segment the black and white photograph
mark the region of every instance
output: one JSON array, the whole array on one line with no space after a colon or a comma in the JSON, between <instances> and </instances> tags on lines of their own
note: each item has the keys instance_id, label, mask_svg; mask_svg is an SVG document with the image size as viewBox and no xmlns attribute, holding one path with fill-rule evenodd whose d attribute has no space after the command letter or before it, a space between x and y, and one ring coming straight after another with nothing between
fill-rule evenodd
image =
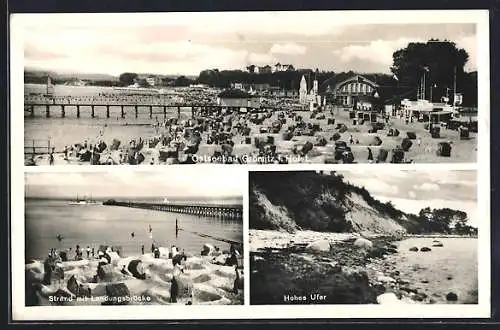
<instances>
[{"instance_id":1,"label":"black and white photograph","mask_svg":"<svg viewBox=\"0 0 500 330\"><path fill-rule=\"evenodd\" d=\"M370 23L363 19L346 20L333 12L260 12L158 13L148 25L123 24L107 26L106 22L113 21L113 14L99 16L85 21L59 16L37 17L23 26L21 33L24 56L24 165L139 165L212 163L235 164L344 163L472 163L476 161L478 140L478 50L477 27L475 23Z\"/></svg>"},{"instance_id":2,"label":"black and white photograph","mask_svg":"<svg viewBox=\"0 0 500 330\"><path fill-rule=\"evenodd\" d=\"M10 240L12 319L21 321L62 320L144 320L374 318L399 318L486 317L491 315L490 288L489 120L490 107L489 12L485 10L446 10L350 11L305 10L299 11L254 11L78 13L18 13L9 16L10 134Z\"/></svg>"},{"instance_id":3,"label":"black and white photograph","mask_svg":"<svg viewBox=\"0 0 500 330\"><path fill-rule=\"evenodd\" d=\"M373 172L347 171L274 171L250 172L249 195L250 303L254 305L289 304L370 304L393 305L436 304L478 304L478 231L482 224L478 216L476 171L468 170L446 171L412 171L398 170Z\"/></svg>"},{"instance_id":4,"label":"black and white photograph","mask_svg":"<svg viewBox=\"0 0 500 330\"><path fill-rule=\"evenodd\" d=\"M223 180L224 172L220 170L191 171L175 169L164 172L75 172L27 173L25 191L25 306L133 305L167 304L184 305L226 305L243 304L243 212L241 182Z\"/></svg>"}]
</instances>

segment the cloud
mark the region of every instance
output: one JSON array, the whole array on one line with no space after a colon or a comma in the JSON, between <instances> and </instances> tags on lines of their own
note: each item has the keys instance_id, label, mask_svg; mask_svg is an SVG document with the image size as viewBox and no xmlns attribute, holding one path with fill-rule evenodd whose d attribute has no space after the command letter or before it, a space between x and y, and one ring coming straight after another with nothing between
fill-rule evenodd
<instances>
[{"instance_id":1,"label":"cloud","mask_svg":"<svg viewBox=\"0 0 500 330\"><path fill-rule=\"evenodd\" d=\"M91 194L97 197L116 196L219 196L225 195L229 196L242 195L242 191L246 178L238 169L205 168L201 171L197 167L185 168L172 168L165 172L122 171L93 173L89 172L77 173L30 173L26 175L25 187L27 196L66 197L72 197L77 194ZM145 187L139 190L138 187Z\"/></svg>"},{"instance_id":2,"label":"cloud","mask_svg":"<svg viewBox=\"0 0 500 330\"><path fill-rule=\"evenodd\" d=\"M477 69L477 39L476 35L469 35L460 38L456 40L456 43L457 47L465 49L469 55L469 57L468 61L465 66L465 70L470 71L478 70Z\"/></svg>"},{"instance_id":3,"label":"cloud","mask_svg":"<svg viewBox=\"0 0 500 330\"><path fill-rule=\"evenodd\" d=\"M410 190L408 193L408 195L411 199L415 199L416 197L416 196L415 192Z\"/></svg>"},{"instance_id":4,"label":"cloud","mask_svg":"<svg viewBox=\"0 0 500 330\"><path fill-rule=\"evenodd\" d=\"M372 178L367 178L362 180L355 182L357 181L353 182L358 185L364 186L370 193L375 194L390 195L394 195L399 193L399 189L397 185L392 185L378 179Z\"/></svg>"},{"instance_id":5,"label":"cloud","mask_svg":"<svg viewBox=\"0 0 500 330\"><path fill-rule=\"evenodd\" d=\"M438 191L440 188L438 184L432 183L424 183L420 185L415 185L413 188L417 190L432 191Z\"/></svg>"},{"instance_id":6,"label":"cloud","mask_svg":"<svg viewBox=\"0 0 500 330\"><path fill-rule=\"evenodd\" d=\"M287 43L285 44L273 44L270 50L270 53L275 54L300 55L304 55L307 49L305 46L302 46L295 43Z\"/></svg>"},{"instance_id":7,"label":"cloud","mask_svg":"<svg viewBox=\"0 0 500 330\"><path fill-rule=\"evenodd\" d=\"M387 68L386 71L388 71L393 59L392 56L396 50L406 47L411 42L421 42L422 40L402 38L395 40L375 40L365 44L355 44L342 47L341 49L332 51L333 54L338 56L342 62L348 62L356 60L360 60L372 62L382 65Z\"/></svg>"}]
</instances>

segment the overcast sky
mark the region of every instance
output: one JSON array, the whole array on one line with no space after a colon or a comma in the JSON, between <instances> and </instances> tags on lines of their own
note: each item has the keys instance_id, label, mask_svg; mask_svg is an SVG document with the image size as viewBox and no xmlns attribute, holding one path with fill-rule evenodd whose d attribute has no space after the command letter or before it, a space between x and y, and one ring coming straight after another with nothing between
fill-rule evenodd
<instances>
[{"instance_id":1,"label":"overcast sky","mask_svg":"<svg viewBox=\"0 0 500 330\"><path fill-rule=\"evenodd\" d=\"M478 221L477 196L477 184L476 171L411 171L391 170L390 172L384 171L371 172L351 171L344 171L340 172L346 180L357 186L363 186L376 198L384 202L391 201L398 208L403 211L416 214L423 208L428 206L432 208L450 208L467 212L471 224L477 227Z\"/></svg>"},{"instance_id":2,"label":"overcast sky","mask_svg":"<svg viewBox=\"0 0 500 330\"><path fill-rule=\"evenodd\" d=\"M388 72L392 61L392 53L413 41L426 41L431 38L447 39L455 42L469 53L470 57L465 69L472 70L476 69L476 26L470 23L424 24L366 24L367 18L346 20L340 12L254 12L234 13L185 13L179 14L163 13L159 20L157 15L151 18L151 23L145 26L144 21L149 16L127 16L122 19L115 13L90 17L86 20L44 15L29 20L30 26L23 29L25 67L70 72L101 73L116 75L126 71L145 73L198 75L201 70L210 68L229 69L241 69L250 64L259 65L281 63L292 64L297 68L317 68L321 70L369 72ZM121 26L102 26L106 22L118 20ZM405 23L423 19L418 15L412 15Z\"/></svg>"},{"instance_id":3,"label":"overcast sky","mask_svg":"<svg viewBox=\"0 0 500 330\"><path fill-rule=\"evenodd\" d=\"M183 166L182 168L174 167L162 172L153 171L149 172L136 171L90 172L73 173L69 172L49 173L25 173L25 193L27 197L75 198L76 194L96 197L158 197L162 198L175 197L217 197L242 196L245 185L246 176L240 175L236 168L232 167L214 168L193 166Z\"/></svg>"}]
</instances>

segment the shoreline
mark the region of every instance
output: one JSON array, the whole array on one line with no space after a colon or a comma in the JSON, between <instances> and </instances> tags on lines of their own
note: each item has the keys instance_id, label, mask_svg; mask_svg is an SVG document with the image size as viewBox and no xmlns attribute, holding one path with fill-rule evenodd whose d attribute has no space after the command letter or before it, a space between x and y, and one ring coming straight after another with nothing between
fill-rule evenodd
<instances>
[{"instance_id":1,"label":"shoreline","mask_svg":"<svg viewBox=\"0 0 500 330\"><path fill-rule=\"evenodd\" d=\"M472 279L462 276L446 264L433 264L432 257L441 252L440 247L431 247L435 252L409 252L405 242L419 240L421 246L432 246L434 237L396 237L389 235L365 235L345 233L320 233L309 231L297 235L275 231L251 230L249 234L250 241L251 285L251 304L305 304L309 303L344 304L418 304L477 303L477 284L472 273ZM440 236L445 247L454 239L469 238L453 235L446 237ZM317 293L325 299L312 299ZM268 282L273 282L273 287L268 286ZM459 297L454 301L453 293Z\"/></svg>"}]
</instances>

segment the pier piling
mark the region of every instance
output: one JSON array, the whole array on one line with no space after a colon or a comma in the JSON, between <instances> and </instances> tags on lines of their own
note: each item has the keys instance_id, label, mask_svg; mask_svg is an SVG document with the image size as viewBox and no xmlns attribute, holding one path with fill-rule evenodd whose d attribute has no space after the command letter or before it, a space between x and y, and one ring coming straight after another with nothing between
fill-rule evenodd
<instances>
[{"instance_id":1,"label":"pier piling","mask_svg":"<svg viewBox=\"0 0 500 330\"><path fill-rule=\"evenodd\" d=\"M49 118L50 116L50 106L48 105L46 105L46 117Z\"/></svg>"},{"instance_id":2,"label":"pier piling","mask_svg":"<svg viewBox=\"0 0 500 330\"><path fill-rule=\"evenodd\" d=\"M77 105L77 118L80 118L80 105Z\"/></svg>"}]
</instances>

